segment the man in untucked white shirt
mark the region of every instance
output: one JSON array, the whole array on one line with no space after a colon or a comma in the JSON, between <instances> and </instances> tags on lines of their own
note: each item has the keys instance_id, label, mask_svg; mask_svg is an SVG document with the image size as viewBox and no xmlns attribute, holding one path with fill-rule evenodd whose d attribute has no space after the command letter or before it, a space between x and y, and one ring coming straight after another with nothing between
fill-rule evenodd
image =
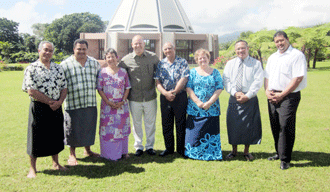
<instances>
[{"instance_id":1,"label":"man in untucked white shirt","mask_svg":"<svg viewBox=\"0 0 330 192\"><path fill-rule=\"evenodd\" d=\"M290 167L291 156L295 138L295 129L296 113L301 97L300 91L307 86L307 71L306 60L304 54L291 46L286 33L282 31L277 31L274 36L274 41L278 51L269 57L266 68L264 72L265 79L264 86L266 91L266 95L268 99L268 106L270 122L275 144L276 155L267 159L269 160L281 160L280 168L284 170Z\"/></svg>"}]
</instances>

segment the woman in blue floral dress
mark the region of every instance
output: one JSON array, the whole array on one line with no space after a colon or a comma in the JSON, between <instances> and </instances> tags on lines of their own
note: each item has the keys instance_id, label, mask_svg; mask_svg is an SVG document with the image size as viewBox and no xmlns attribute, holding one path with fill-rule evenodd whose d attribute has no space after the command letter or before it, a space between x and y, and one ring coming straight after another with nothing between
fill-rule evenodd
<instances>
[{"instance_id":1,"label":"woman in blue floral dress","mask_svg":"<svg viewBox=\"0 0 330 192\"><path fill-rule=\"evenodd\" d=\"M187 110L188 115L186 125L185 150L185 156L193 159L204 160L222 160L222 156L220 136L220 126L219 121L220 111L219 96L223 89L223 82L219 70L209 67L210 53L204 49L200 49L195 52L195 60L199 66L190 70L190 74L186 90L189 95Z\"/></svg>"}]
</instances>

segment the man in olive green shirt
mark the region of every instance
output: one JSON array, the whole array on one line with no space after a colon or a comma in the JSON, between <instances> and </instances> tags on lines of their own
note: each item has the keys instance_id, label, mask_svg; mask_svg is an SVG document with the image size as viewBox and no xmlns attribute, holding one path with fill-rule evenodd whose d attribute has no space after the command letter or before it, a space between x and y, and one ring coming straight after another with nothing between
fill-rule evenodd
<instances>
[{"instance_id":1,"label":"man in olive green shirt","mask_svg":"<svg viewBox=\"0 0 330 192\"><path fill-rule=\"evenodd\" d=\"M134 146L136 150L135 156L142 156L144 147L142 144L143 138L142 122L142 118L144 115L144 121L146 136L146 143L145 147L146 151L149 155L155 155L156 153L153 149L155 138L157 106L155 85L155 81L153 78L159 60L155 53L150 52L145 50L145 45L143 37L139 35L133 37L132 44L133 52L125 56L120 62L119 66L126 69L128 73L131 85L131 89L128 97L129 101L129 105L133 121L133 133L135 140Z\"/></svg>"}]
</instances>

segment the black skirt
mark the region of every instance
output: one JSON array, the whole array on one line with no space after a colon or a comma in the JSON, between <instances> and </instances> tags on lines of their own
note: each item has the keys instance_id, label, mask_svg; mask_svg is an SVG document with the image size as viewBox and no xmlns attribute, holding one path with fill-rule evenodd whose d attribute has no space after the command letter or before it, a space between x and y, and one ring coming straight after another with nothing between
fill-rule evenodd
<instances>
[{"instance_id":1,"label":"black skirt","mask_svg":"<svg viewBox=\"0 0 330 192\"><path fill-rule=\"evenodd\" d=\"M229 144L234 145L238 145L243 144L247 145L260 144L262 136L262 127L260 113L259 109L258 98L256 97L251 98L250 100L243 104L237 102L235 97L231 96L229 102L227 112L227 127Z\"/></svg>"},{"instance_id":2,"label":"black skirt","mask_svg":"<svg viewBox=\"0 0 330 192\"><path fill-rule=\"evenodd\" d=\"M55 155L62 151L64 148L64 131L63 124L64 120L63 116L62 107L54 111L46 104L36 101L31 101L29 111L28 127L27 142L27 152L29 156L36 157L42 157L46 156Z\"/></svg>"}]
</instances>

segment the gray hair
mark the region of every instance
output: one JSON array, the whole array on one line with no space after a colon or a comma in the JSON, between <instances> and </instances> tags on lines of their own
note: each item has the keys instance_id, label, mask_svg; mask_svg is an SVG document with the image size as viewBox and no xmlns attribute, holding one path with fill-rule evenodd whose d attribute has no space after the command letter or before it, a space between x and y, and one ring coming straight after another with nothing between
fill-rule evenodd
<instances>
[{"instance_id":1,"label":"gray hair","mask_svg":"<svg viewBox=\"0 0 330 192\"><path fill-rule=\"evenodd\" d=\"M54 44L48 41L42 41L39 43L38 50L42 50L44 44L50 44L52 47L54 53Z\"/></svg>"},{"instance_id":2,"label":"gray hair","mask_svg":"<svg viewBox=\"0 0 330 192\"><path fill-rule=\"evenodd\" d=\"M174 44L171 42L167 42L165 43L164 43L163 47L167 44L168 44L173 48L175 48Z\"/></svg>"}]
</instances>

